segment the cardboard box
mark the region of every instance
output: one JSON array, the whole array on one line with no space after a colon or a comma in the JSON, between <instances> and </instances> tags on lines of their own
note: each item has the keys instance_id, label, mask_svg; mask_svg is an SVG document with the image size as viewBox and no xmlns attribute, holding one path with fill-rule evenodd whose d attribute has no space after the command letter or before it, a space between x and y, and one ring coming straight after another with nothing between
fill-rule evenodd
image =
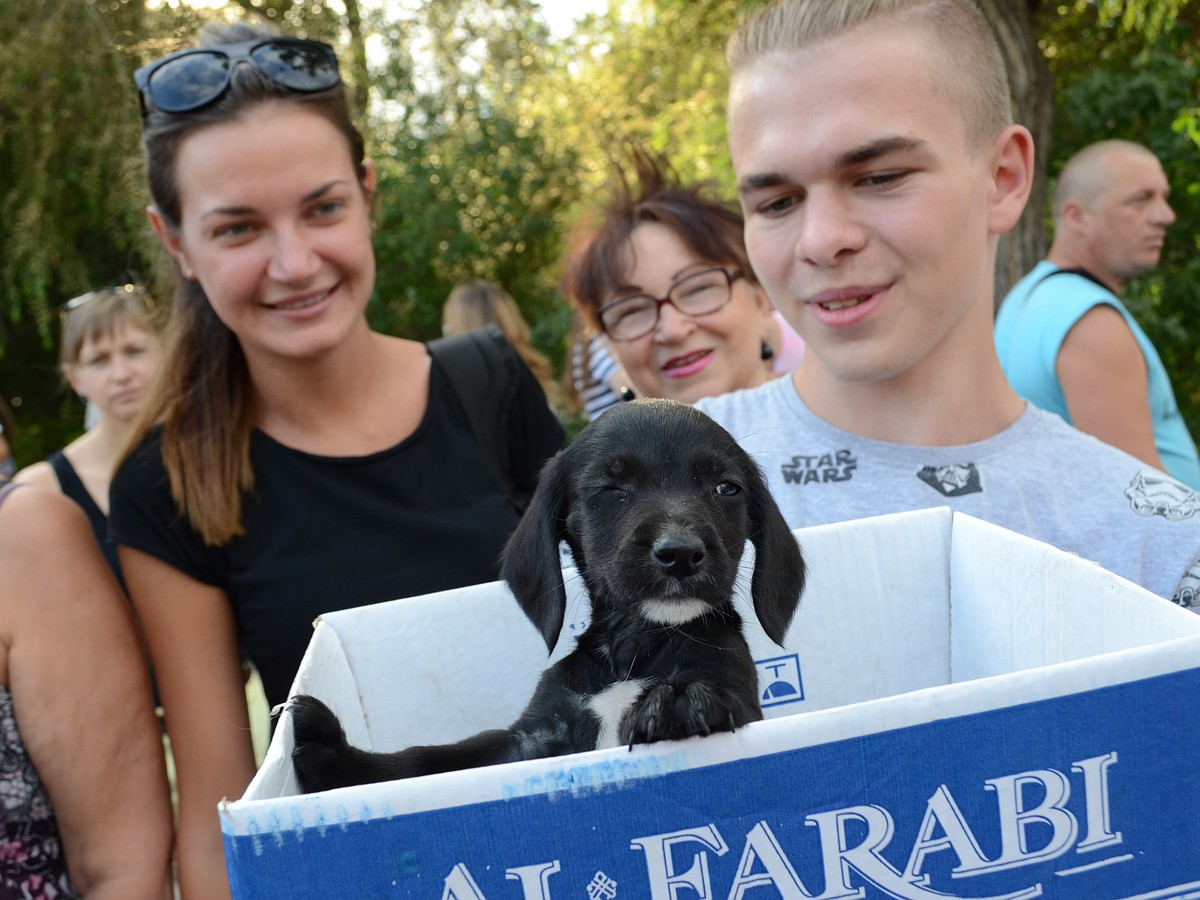
<instances>
[{"instance_id":1,"label":"cardboard box","mask_svg":"<svg viewBox=\"0 0 1200 900\"><path fill-rule=\"evenodd\" d=\"M762 675L766 721L710 738L615 749L296 797L289 719L284 714L262 768L242 800L222 804L220 813L234 898L392 897L452 900L768 900L772 898L1071 898L1145 900L1200 896L1200 618L1071 555L943 508L798 531L812 577L784 647L774 646L756 626L747 629ZM527 700L546 659L544 644L501 585L494 584L322 616L294 688L324 698L341 717L353 744L383 750L454 739L511 722ZM571 611L556 656L587 621L576 577Z\"/></svg>"}]
</instances>

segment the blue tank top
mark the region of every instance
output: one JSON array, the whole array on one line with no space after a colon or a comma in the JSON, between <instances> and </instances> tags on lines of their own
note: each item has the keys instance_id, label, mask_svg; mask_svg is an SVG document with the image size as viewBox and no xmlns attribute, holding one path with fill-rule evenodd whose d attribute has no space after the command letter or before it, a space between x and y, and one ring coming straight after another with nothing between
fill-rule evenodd
<instances>
[{"instance_id":1,"label":"blue tank top","mask_svg":"<svg viewBox=\"0 0 1200 900\"><path fill-rule=\"evenodd\" d=\"M1057 355L1067 334L1086 312L1098 305L1110 305L1122 315L1141 349L1147 365L1150 408L1156 447L1169 475L1200 491L1200 462L1195 444L1179 410L1167 371L1151 341L1114 293L1082 273L1064 271L1043 260L1010 291L1001 305L995 324L995 342L1001 365L1017 393L1030 402L1071 422L1056 370Z\"/></svg>"}]
</instances>

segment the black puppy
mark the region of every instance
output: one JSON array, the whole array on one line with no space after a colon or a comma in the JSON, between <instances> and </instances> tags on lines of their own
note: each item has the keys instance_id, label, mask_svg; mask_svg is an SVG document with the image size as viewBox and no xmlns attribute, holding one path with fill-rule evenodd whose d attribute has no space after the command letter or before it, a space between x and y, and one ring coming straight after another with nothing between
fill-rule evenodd
<instances>
[{"instance_id":1,"label":"black puppy","mask_svg":"<svg viewBox=\"0 0 1200 900\"><path fill-rule=\"evenodd\" d=\"M510 728L486 731L449 745L413 747L393 753L371 753L350 747L333 713L317 699L300 694L290 702L295 737L294 764L303 790L314 791L608 747L683 738L730 730L760 718L756 670L731 599L746 539L757 548L750 597L766 634L781 643L804 588L804 564L798 547L755 464L724 429L696 409L671 401L643 400L612 409L590 425L545 468L529 508L505 549L501 575L552 651L564 622L566 596L560 568L559 543L566 540L591 599L591 622L573 652L545 671L527 708Z\"/></svg>"}]
</instances>

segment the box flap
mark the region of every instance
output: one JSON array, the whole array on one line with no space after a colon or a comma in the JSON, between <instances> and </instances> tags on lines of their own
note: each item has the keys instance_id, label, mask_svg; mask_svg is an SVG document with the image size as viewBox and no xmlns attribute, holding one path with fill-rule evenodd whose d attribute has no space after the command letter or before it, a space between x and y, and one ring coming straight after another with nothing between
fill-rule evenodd
<instances>
[{"instance_id":1,"label":"box flap","mask_svg":"<svg viewBox=\"0 0 1200 900\"><path fill-rule=\"evenodd\" d=\"M876 517L796 530L808 567L808 583L785 642L788 653L797 653L805 700L799 705L764 706L767 717L831 707L947 683L950 676L949 617L951 514L947 507ZM781 654L749 616L747 633L755 659L762 661Z\"/></svg>"},{"instance_id":2,"label":"box flap","mask_svg":"<svg viewBox=\"0 0 1200 900\"><path fill-rule=\"evenodd\" d=\"M951 562L952 623L952 680L956 682L1053 664L1193 635L1200 635L1200 617L1082 558L967 515L954 514Z\"/></svg>"},{"instance_id":3,"label":"box flap","mask_svg":"<svg viewBox=\"0 0 1200 900\"><path fill-rule=\"evenodd\" d=\"M359 746L386 752L417 743L438 743L456 740L486 728L508 726L522 710L550 656L543 640L514 600L504 584L497 582L324 614L320 623L336 633L341 650L347 659L358 702L365 711L368 739ZM294 691L303 690L325 701L329 675L325 673L302 684L298 677Z\"/></svg>"}]
</instances>

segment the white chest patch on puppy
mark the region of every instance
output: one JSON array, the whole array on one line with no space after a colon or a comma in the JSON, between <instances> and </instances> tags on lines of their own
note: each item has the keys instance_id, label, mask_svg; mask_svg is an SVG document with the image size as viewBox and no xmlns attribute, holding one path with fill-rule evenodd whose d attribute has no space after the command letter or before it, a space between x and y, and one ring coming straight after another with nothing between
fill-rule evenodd
<instances>
[{"instance_id":1,"label":"white chest patch on puppy","mask_svg":"<svg viewBox=\"0 0 1200 900\"><path fill-rule=\"evenodd\" d=\"M640 602L640 615L650 623L661 625L682 625L702 616L712 608L709 604L697 599L671 600L650 599Z\"/></svg>"},{"instance_id":2,"label":"white chest patch on puppy","mask_svg":"<svg viewBox=\"0 0 1200 900\"><path fill-rule=\"evenodd\" d=\"M638 679L631 679L614 684L592 697L587 703L588 709L599 719L599 731L595 749L604 749L623 745L619 735L619 726L628 711L640 696L645 683Z\"/></svg>"}]
</instances>

